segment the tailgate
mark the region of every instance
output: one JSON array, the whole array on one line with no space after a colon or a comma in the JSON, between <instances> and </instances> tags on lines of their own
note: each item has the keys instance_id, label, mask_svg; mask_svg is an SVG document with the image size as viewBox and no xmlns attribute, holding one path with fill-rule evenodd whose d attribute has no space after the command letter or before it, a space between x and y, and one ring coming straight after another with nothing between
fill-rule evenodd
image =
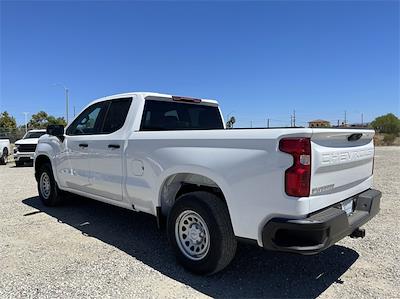
<instances>
[{"instance_id":1,"label":"tailgate","mask_svg":"<svg viewBox=\"0 0 400 299\"><path fill-rule=\"evenodd\" d=\"M374 149L373 138L375 132L372 130L345 129L313 129L311 140L312 153L311 156L312 160L310 198L310 213L355 195L372 187L372 180Z\"/></svg>"}]
</instances>

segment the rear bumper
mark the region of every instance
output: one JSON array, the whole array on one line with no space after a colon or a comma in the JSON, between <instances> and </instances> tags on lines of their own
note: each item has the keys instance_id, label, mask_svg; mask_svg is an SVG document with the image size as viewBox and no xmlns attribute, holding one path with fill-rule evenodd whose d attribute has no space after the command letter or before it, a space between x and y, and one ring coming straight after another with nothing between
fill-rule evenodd
<instances>
[{"instance_id":1,"label":"rear bumper","mask_svg":"<svg viewBox=\"0 0 400 299\"><path fill-rule=\"evenodd\" d=\"M302 219L272 218L264 227L262 233L263 246L265 249L306 254L314 254L324 250L343 238L349 235L372 218L379 212L380 205L381 191L370 189L353 197L354 201L354 212L349 215L338 206L333 206L318 212L311 214L308 218Z\"/></svg>"}]
</instances>

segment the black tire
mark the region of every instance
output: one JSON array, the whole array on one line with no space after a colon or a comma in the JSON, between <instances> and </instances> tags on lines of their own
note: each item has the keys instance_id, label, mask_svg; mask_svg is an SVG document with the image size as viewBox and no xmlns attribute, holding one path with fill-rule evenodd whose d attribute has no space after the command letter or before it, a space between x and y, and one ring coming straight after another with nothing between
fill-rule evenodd
<instances>
[{"instance_id":1,"label":"black tire","mask_svg":"<svg viewBox=\"0 0 400 299\"><path fill-rule=\"evenodd\" d=\"M8 150L9 149L5 148L2 153L2 156L0 158L0 165L6 165L8 161Z\"/></svg>"},{"instance_id":2,"label":"black tire","mask_svg":"<svg viewBox=\"0 0 400 299\"><path fill-rule=\"evenodd\" d=\"M44 205L49 206L54 206L59 205L62 201L62 192L58 187L53 175L52 169L50 163L44 163L40 168L38 175L38 190L39 196ZM44 181L47 175L49 185L46 184L46 186L49 186L46 191L41 188L42 178Z\"/></svg>"},{"instance_id":3,"label":"black tire","mask_svg":"<svg viewBox=\"0 0 400 299\"><path fill-rule=\"evenodd\" d=\"M169 214L167 222L167 229L169 241L173 248L178 260L185 268L194 273L204 275L210 275L222 270L231 262L234 257L236 252L237 242L232 227L228 210L225 202L215 195L211 193L202 191L196 191L185 194L179 197ZM209 240L208 251L205 256L195 257L200 259L196 260L188 257L183 248L186 240L179 237L179 225L176 223L181 223L182 217L186 213L190 214L190 210L201 216L207 227L209 235ZM196 221L192 223L196 226Z\"/></svg>"},{"instance_id":4,"label":"black tire","mask_svg":"<svg viewBox=\"0 0 400 299\"><path fill-rule=\"evenodd\" d=\"M20 167L24 165L24 162L19 161L15 161L15 165L16 167Z\"/></svg>"}]
</instances>

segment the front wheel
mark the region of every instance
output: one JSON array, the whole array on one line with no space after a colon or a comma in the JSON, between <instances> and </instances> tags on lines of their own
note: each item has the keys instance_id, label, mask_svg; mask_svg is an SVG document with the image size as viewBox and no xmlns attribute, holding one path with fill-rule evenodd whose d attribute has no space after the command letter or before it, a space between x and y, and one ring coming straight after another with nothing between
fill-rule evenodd
<instances>
[{"instance_id":1,"label":"front wheel","mask_svg":"<svg viewBox=\"0 0 400 299\"><path fill-rule=\"evenodd\" d=\"M50 164L46 163L46 164L42 165L39 171L38 176L38 188L39 196L45 206L53 206L58 205L61 201L61 191L56 184Z\"/></svg>"},{"instance_id":2,"label":"front wheel","mask_svg":"<svg viewBox=\"0 0 400 299\"><path fill-rule=\"evenodd\" d=\"M222 270L229 264L234 257L237 245L226 204L220 198L213 194L201 191L197 191L181 195L173 207L168 218L168 236L171 244L180 263L187 269L192 272L199 274L212 274Z\"/></svg>"}]
</instances>

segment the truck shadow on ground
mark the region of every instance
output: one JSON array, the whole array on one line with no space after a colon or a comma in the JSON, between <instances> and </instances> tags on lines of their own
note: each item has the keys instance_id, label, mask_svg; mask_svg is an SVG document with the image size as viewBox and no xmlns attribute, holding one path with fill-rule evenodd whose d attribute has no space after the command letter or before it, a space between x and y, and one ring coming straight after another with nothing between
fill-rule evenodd
<instances>
[{"instance_id":1,"label":"truck shadow on ground","mask_svg":"<svg viewBox=\"0 0 400 299\"><path fill-rule=\"evenodd\" d=\"M86 236L96 238L125 252L133 257L173 279L183 283L207 295L214 297L234 298L253 297L276 297L283 298L316 297L334 283L342 284L340 277L359 257L356 252L348 248L336 245L318 255L308 256L269 252L254 246L243 244L239 244L235 259L227 269L210 277L197 276L187 272L177 264L168 244L165 231L156 229L156 221L154 217L143 213L134 213L130 211L79 197L72 197L61 207L45 207L37 196L23 200L23 203L38 210L24 215L28 217L40 212L46 213L61 222L71 226L82 232Z\"/></svg>"}]
</instances>

